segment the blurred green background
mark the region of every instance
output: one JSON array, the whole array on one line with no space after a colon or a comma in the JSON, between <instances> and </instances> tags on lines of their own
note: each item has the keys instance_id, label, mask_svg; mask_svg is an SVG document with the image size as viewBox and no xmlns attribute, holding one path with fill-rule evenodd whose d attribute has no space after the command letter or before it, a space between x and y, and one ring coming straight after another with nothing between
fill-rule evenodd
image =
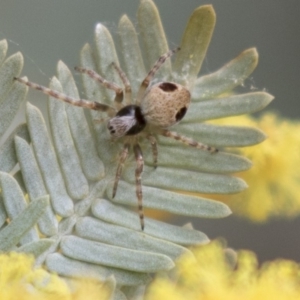
<instances>
[{"instance_id":1,"label":"blurred green background","mask_svg":"<svg viewBox=\"0 0 300 300\"><path fill-rule=\"evenodd\" d=\"M188 19L193 10L200 5L212 3L218 17L214 35L201 71L202 75L216 70L247 48L256 46L260 55L260 61L257 69L241 90L247 92L253 87L275 95L275 99L268 109L278 112L285 117L299 120L300 112L299 96L300 76L300 0L294 0L226 0L212 0L208 2L197 0L157 0L155 2L159 9L168 39L170 47L178 45ZM79 63L79 51L86 42L92 42L94 26L99 22L103 23L112 33L116 35L118 20L125 12L134 23L139 0L14 0L10 1L0 0L0 39L6 38L9 42L9 54L20 50L25 58L25 67L22 74L34 81L47 86L49 79L55 74L57 60L62 60L71 68ZM234 216L219 220L192 219L194 226L208 234L209 238L224 237L228 242L229 246L238 249L244 248L254 250L261 261L277 258L290 258L300 262L300 218L292 220L274 220L266 224L254 224ZM37 106L42 107L39 93L30 91L30 98ZM182 225L190 220L180 218L175 221ZM80 81L78 75L75 80Z\"/></svg>"}]
</instances>

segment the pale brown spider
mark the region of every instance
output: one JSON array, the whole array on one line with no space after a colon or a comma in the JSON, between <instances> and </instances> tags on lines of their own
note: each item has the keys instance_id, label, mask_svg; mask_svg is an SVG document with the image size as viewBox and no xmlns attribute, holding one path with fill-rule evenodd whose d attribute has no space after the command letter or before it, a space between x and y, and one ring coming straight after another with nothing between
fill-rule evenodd
<instances>
[{"instance_id":1,"label":"pale brown spider","mask_svg":"<svg viewBox=\"0 0 300 300\"><path fill-rule=\"evenodd\" d=\"M124 85L124 89L112 82L106 80L94 71L88 69L76 67L75 70L79 72L84 73L105 87L115 92L114 107L104 104L98 102L81 99L75 99L64 94L40 85L25 80L21 78L14 79L34 89L39 90L48 95L76 106L103 111L107 113L110 118L107 125L110 135L114 138L123 138L123 150L121 151L114 182L112 194L113 198L116 194L119 180L121 176L123 166L128 156L129 151L132 145L137 165L135 170L136 186L136 191L140 221L142 230L144 230L144 217L142 201L142 190L141 177L143 170L144 162L141 148L137 138L142 135L148 139L151 144L154 164L155 169L157 166L157 159L158 155L156 139L153 134L172 138L190 146L214 153L218 150L166 129L178 122L183 118L186 113L190 103L191 98L189 90L185 87L179 84L172 82L159 82L150 86L150 83L157 71L163 63L180 48L177 48L166 53L159 58L142 82L136 98L135 104L123 105L123 98L126 98L127 103L132 103L131 87L129 81L124 73L119 66L113 64Z\"/></svg>"}]
</instances>

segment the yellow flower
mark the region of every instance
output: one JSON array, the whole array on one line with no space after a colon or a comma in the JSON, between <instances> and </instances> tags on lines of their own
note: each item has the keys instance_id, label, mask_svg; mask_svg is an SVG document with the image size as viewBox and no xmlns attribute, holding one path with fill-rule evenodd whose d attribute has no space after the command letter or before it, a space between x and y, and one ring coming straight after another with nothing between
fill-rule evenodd
<instances>
[{"instance_id":1,"label":"yellow flower","mask_svg":"<svg viewBox=\"0 0 300 300\"><path fill-rule=\"evenodd\" d=\"M57 275L51 274L40 268L36 269L33 268L34 259L29 255L12 252L8 254L0 254L0 300L13 300L17 299L28 300L72 300L70 299L79 300L87 299L87 293L89 300L98 299L108 299L108 291L100 284L90 280L80 280L72 285L72 291L65 281L58 277Z\"/></svg>"},{"instance_id":2,"label":"yellow flower","mask_svg":"<svg viewBox=\"0 0 300 300\"><path fill-rule=\"evenodd\" d=\"M251 252L247 251L242 251L238 253L237 264L236 268L232 268L229 263L219 242L213 242L209 244L198 248L194 252L196 261L189 256L183 256L178 262L175 274L171 279L162 276L157 278L150 286L145 300L161 299L168 300L194 300L198 299L205 300L240 300L261 299L286 300L300 299L300 266L294 262L282 260L268 263L259 268L255 255Z\"/></svg>"},{"instance_id":3,"label":"yellow flower","mask_svg":"<svg viewBox=\"0 0 300 300\"><path fill-rule=\"evenodd\" d=\"M239 151L253 162L253 167L248 171L236 174L245 180L249 186L248 189L236 195L232 195L218 196L217 198L227 203L235 213L242 215L256 221L264 221L273 216L284 217L291 217L299 215L300 209L300 122L292 121L281 119L274 114L268 113L256 120L246 116L228 118L213 122L220 124L255 126L261 129L267 136L267 140L258 145L250 147L240 148Z\"/></svg>"}]
</instances>

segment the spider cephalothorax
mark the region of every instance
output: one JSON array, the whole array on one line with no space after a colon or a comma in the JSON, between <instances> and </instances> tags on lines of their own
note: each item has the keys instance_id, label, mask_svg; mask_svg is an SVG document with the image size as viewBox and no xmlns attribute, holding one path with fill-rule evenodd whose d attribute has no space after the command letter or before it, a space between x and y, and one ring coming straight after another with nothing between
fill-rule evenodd
<instances>
[{"instance_id":1,"label":"spider cephalothorax","mask_svg":"<svg viewBox=\"0 0 300 300\"><path fill-rule=\"evenodd\" d=\"M144 218L142 202L142 192L141 177L143 170L144 162L141 148L137 139L129 137L144 134L151 144L153 156L154 166L157 167L157 143L155 135L161 135L175 139L193 147L212 152L217 152L217 149L200 143L167 129L181 120L187 112L191 99L190 93L188 89L182 85L172 82L159 82L150 86L150 83L156 72L165 61L180 48L168 52L160 57L149 72L141 84L135 102L132 101L131 90L130 84L125 74L114 62L113 65L118 73L124 85L124 90L116 84L108 81L92 70L75 67L77 71L86 74L108 89L115 91L116 95L114 100L115 108L108 105L82 99L76 99L56 91L25 80L21 78L15 78L16 80L55 98L62 100L73 105L106 112L110 118L107 124L108 131L113 138L119 138L124 137L124 144L120 156L113 187L113 197L115 197L119 180L122 172L122 167L132 146L137 165L135 174L136 180L136 193L138 202L139 213L142 231L144 228ZM123 107L123 98L128 99L131 103ZM145 131L147 125L149 129Z\"/></svg>"}]
</instances>

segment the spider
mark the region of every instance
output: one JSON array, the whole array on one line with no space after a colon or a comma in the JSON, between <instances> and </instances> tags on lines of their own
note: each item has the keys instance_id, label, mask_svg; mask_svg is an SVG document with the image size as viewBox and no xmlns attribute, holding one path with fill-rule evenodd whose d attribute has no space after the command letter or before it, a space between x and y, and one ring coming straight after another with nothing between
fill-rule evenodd
<instances>
[{"instance_id":1,"label":"spider","mask_svg":"<svg viewBox=\"0 0 300 300\"><path fill-rule=\"evenodd\" d=\"M136 184L136 192L141 229L144 230L144 217L142 201L142 190L141 177L143 170L144 163L142 151L137 138L142 136L149 140L152 150L154 168L156 168L158 159L157 141L154 135L160 135L178 140L187 145L213 153L218 152L216 148L205 145L167 129L182 120L186 113L191 100L191 96L189 90L182 85L172 82L167 82L163 81L150 85L152 79L157 71L167 59L177 52L181 48L177 48L167 52L158 59L142 82L140 87L134 104L133 105L130 83L122 69L114 63L112 63L120 78L124 86L124 89L112 82L108 81L92 70L75 66L76 71L87 75L98 82L107 89L111 89L115 92L114 107L104 104L98 102L81 99L76 99L59 92L37 84L25 80L21 78L13 78L16 80L32 88L40 91L50 96L76 106L106 112L109 118L107 125L108 130L112 138L117 139L123 139L123 148L120 155L113 186L112 197L114 198L116 194L123 167L132 146L136 162L135 176ZM124 97L126 102L132 104L123 105Z\"/></svg>"}]
</instances>

